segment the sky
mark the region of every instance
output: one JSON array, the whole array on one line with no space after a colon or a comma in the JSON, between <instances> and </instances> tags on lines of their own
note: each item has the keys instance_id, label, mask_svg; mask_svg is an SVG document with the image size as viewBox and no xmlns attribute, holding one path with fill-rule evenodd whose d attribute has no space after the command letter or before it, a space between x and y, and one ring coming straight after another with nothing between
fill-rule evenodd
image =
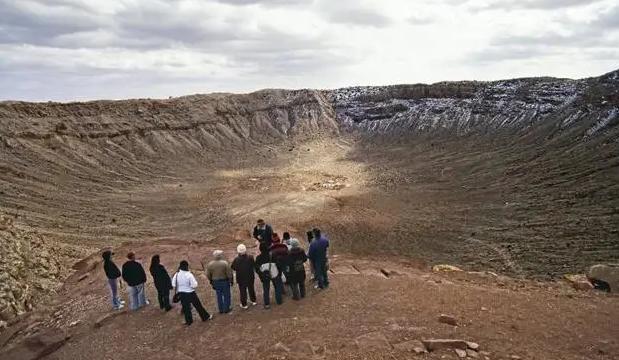
<instances>
[{"instance_id":1,"label":"sky","mask_svg":"<svg viewBox=\"0 0 619 360\"><path fill-rule=\"evenodd\" d=\"M248 92L265 88L335 88L360 85L383 85L409 83L430 83L448 80L491 80L536 76L580 78L600 75L619 68L619 0L226 0L0 0L0 100L63 101L99 99L154 98L213 92Z\"/></svg>"}]
</instances>

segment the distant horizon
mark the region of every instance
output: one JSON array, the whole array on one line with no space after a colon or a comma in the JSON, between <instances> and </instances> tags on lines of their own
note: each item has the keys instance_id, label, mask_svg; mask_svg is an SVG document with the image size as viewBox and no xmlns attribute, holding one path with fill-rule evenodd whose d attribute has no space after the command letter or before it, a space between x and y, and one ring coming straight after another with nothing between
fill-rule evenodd
<instances>
[{"instance_id":1,"label":"distant horizon","mask_svg":"<svg viewBox=\"0 0 619 360\"><path fill-rule=\"evenodd\" d=\"M600 77L613 72L619 72L619 68L596 75L577 78L546 76L531 76L486 80L465 79L459 80L444 80L431 83L421 83L417 82L374 85L354 85L335 88L310 88L306 87L296 88L261 88L245 92L241 91L237 92L229 91L218 91L206 92L188 93L175 96L161 97L140 97L118 98L99 98L72 100L36 100L0 99L0 103L9 103L13 102L20 103L58 103L65 104L86 102L109 101L149 100L166 100L186 97L206 95L228 94L235 95L243 95L250 94L262 91L276 90L291 91L305 90L328 91L351 88L362 87L380 87L410 85L427 85L429 86L441 83L462 82L494 82L525 79L537 79L548 78L552 79L577 81Z\"/></svg>"},{"instance_id":2,"label":"distant horizon","mask_svg":"<svg viewBox=\"0 0 619 360\"><path fill-rule=\"evenodd\" d=\"M616 70L619 65L619 3L615 0L424 0L205 0L27 0L0 0L0 101L87 101L103 99L167 98L191 94L230 93L241 94L267 89L334 89L358 86L385 86L397 84L429 84L446 81L496 81L518 78L547 77L579 79L598 76Z\"/></svg>"}]
</instances>

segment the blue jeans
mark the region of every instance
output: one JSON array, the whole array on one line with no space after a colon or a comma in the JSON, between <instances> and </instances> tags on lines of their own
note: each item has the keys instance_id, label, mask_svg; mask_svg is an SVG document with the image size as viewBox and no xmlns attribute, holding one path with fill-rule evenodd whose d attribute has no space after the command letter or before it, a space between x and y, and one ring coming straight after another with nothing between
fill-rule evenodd
<instances>
[{"instance_id":1,"label":"blue jeans","mask_svg":"<svg viewBox=\"0 0 619 360\"><path fill-rule=\"evenodd\" d=\"M121 304L120 299L118 296L118 279L108 279L108 284L110 289L111 297L111 302L113 306L114 309L119 309L119 308Z\"/></svg>"},{"instance_id":2,"label":"blue jeans","mask_svg":"<svg viewBox=\"0 0 619 360\"><path fill-rule=\"evenodd\" d=\"M283 283L280 275L270 281L262 282L263 288L263 297L264 305L266 306L270 305L270 287L271 281L273 282L275 294L275 298L277 305L282 304L283 300L282 296L283 290Z\"/></svg>"},{"instance_id":3,"label":"blue jeans","mask_svg":"<svg viewBox=\"0 0 619 360\"><path fill-rule=\"evenodd\" d=\"M127 286L129 296L130 306L129 305L130 310L136 310L146 305L145 287L144 283L133 286Z\"/></svg>"},{"instance_id":4,"label":"blue jeans","mask_svg":"<svg viewBox=\"0 0 619 360\"><path fill-rule=\"evenodd\" d=\"M316 259L311 262L314 268L315 277L319 288L323 289L329 286L328 274L327 267L326 259Z\"/></svg>"},{"instance_id":5,"label":"blue jeans","mask_svg":"<svg viewBox=\"0 0 619 360\"><path fill-rule=\"evenodd\" d=\"M231 285L229 280L225 279L223 280L217 280L213 281L213 287L215 288L216 292L217 301L219 312L222 313L228 312L231 308Z\"/></svg>"}]
</instances>

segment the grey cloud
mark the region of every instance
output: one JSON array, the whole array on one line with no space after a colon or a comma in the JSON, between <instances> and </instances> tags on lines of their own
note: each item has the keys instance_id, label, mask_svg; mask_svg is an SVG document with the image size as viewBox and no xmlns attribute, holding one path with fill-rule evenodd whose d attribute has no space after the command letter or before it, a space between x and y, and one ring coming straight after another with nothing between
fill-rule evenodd
<instances>
[{"instance_id":1,"label":"grey cloud","mask_svg":"<svg viewBox=\"0 0 619 360\"><path fill-rule=\"evenodd\" d=\"M327 12L326 14L327 18L333 22L343 24L367 26L375 27L379 28L388 26L392 23L391 19L370 9L358 8L350 8L348 9L335 9Z\"/></svg>"},{"instance_id":2,"label":"grey cloud","mask_svg":"<svg viewBox=\"0 0 619 360\"><path fill-rule=\"evenodd\" d=\"M509 10L516 9L534 9L549 10L580 6L584 6L603 1L604 0L520 0L516 1L508 0L498 0L487 5L478 7L478 9L486 9L490 10L501 9Z\"/></svg>"},{"instance_id":3,"label":"grey cloud","mask_svg":"<svg viewBox=\"0 0 619 360\"><path fill-rule=\"evenodd\" d=\"M216 2L228 4L233 5L243 6L248 5L260 5L269 7L270 6L289 6L306 5L310 5L315 1L311 0L215 0Z\"/></svg>"}]
</instances>

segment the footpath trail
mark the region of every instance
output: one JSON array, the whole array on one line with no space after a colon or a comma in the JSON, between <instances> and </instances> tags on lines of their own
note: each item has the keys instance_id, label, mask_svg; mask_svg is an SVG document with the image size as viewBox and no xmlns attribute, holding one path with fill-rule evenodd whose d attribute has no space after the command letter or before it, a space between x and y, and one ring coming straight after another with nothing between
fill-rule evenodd
<instances>
[{"instance_id":1,"label":"footpath trail","mask_svg":"<svg viewBox=\"0 0 619 360\"><path fill-rule=\"evenodd\" d=\"M30 314L0 333L0 356L3 360L21 359L188 359L456 359L460 356L484 359L619 359L619 298L615 295L593 292L578 292L565 284L512 279L491 273L433 273L404 260L384 262L370 259L361 260L343 255L332 255L331 286L327 291L310 290L306 298L297 302L287 297L283 305L264 310L261 305L245 310L239 308L236 286L233 292L234 311L226 316L217 314L213 291L208 287L199 261L210 255L217 244L167 240L148 244L126 244L116 250L116 263L123 263L122 254L133 249L146 266L154 253L159 253L165 266L172 273L181 258L187 258L199 281L199 295L209 312L216 313L212 321L185 326L178 306L166 314L159 310L150 277L147 288L151 305L136 312L112 311L108 303L106 284L98 253L78 264L79 269L65 284L53 303ZM476 351L463 349L460 355L451 347L425 353L422 340L449 339L469 341L480 345ZM256 287L260 304L261 292L258 281Z\"/></svg>"}]
</instances>

